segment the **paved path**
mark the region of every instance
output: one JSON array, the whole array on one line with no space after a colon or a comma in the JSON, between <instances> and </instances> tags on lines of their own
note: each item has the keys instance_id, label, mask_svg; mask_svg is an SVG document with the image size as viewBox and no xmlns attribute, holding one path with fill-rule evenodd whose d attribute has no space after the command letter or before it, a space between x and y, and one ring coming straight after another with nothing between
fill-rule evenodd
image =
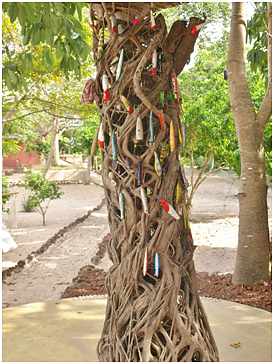
<instances>
[{"instance_id":1,"label":"paved path","mask_svg":"<svg viewBox=\"0 0 274 364\"><path fill-rule=\"evenodd\" d=\"M32 302L36 302L59 299L66 288L71 284L72 280L83 266L91 264L91 257L95 255L97 251L97 244L101 243L104 237L109 231L109 227L107 221L107 209L105 204L100 210L92 213L87 219L73 227L46 250L43 254L39 255L34 259L18 273L14 272L10 277L5 277L2 287L2 292L3 308L21 305Z\"/></svg>"},{"instance_id":2,"label":"paved path","mask_svg":"<svg viewBox=\"0 0 274 364\"><path fill-rule=\"evenodd\" d=\"M3 362L98 362L96 351L97 343L101 335L105 315L106 299L97 299L81 300L66 299L57 301L42 302L3 310L3 345L2 358ZM220 355L220 362L272 362L272 327L271 322L272 314L266 311L235 303L223 301L203 301Z\"/></svg>"}]
</instances>

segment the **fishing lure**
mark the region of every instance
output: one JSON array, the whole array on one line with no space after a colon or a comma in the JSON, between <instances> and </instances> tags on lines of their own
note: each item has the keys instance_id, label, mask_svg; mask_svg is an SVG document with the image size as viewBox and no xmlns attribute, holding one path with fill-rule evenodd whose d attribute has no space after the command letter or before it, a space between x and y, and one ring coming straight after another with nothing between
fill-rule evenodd
<instances>
[{"instance_id":1,"label":"fishing lure","mask_svg":"<svg viewBox=\"0 0 274 364\"><path fill-rule=\"evenodd\" d=\"M143 126L142 121L140 117L137 118L136 127L136 140L138 141L142 141L144 137Z\"/></svg>"},{"instance_id":2,"label":"fishing lure","mask_svg":"<svg viewBox=\"0 0 274 364\"><path fill-rule=\"evenodd\" d=\"M151 28L155 30L156 29L156 25L154 17L153 12L154 11L150 10L151 24Z\"/></svg>"},{"instance_id":3,"label":"fishing lure","mask_svg":"<svg viewBox=\"0 0 274 364\"><path fill-rule=\"evenodd\" d=\"M165 123L164 118L163 110L161 109L162 110L158 110L158 114L162 130L165 131L166 131Z\"/></svg>"},{"instance_id":4,"label":"fishing lure","mask_svg":"<svg viewBox=\"0 0 274 364\"><path fill-rule=\"evenodd\" d=\"M162 176L162 168L161 163L155 150L154 153L155 159L154 163L154 167L157 174L161 179Z\"/></svg>"},{"instance_id":5,"label":"fishing lure","mask_svg":"<svg viewBox=\"0 0 274 364\"><path fill-rule=\"evenodd\" d=\"M183 145L183 142L182 135L179 127L178 131L178 135L180 144Z\"/></svg>"},{"instance_id":6,"label":"fishing lure","mask_svg":"<svg viewBox=\"0 0 274 364\"><path fill-rule=\"evenodd\" d=\"M90 27L94 30L94 24L92 18L92 5L90 5L89 12L89 23Z\"/></svg>"},{"instance_id":7,"label":"fishing lure","mask_svg":"<svg viewBox=\"0 0 274 364\"><path fill-rule=\"evenodd\" d=\"M122 101L127 110L131 115L133 112L126 97L122 95L120 95Z\"/></svg>"},{"instance_id":8,"label":"fishing lure","mask_svg":"<svg viewBox=\"0 0 274 364\"><path fill-rule=\"evenodd\" d=\"M177 183L175 189L175 205L177 206L181 199L182 193L181 187L179 181L179 180L178 178Z\"/></svg>"},{"instance_id":9,"label":"fishing lure","mask_svg":"<svg viewBox=\"0 0 274 364\"><path fill-rule=\"evenodd\" d=\"M116 83L119 80L122 72L123 63L124 59L124 49L122 49L119 60L117 67L116 76ZM120 84L121 88L122 88L122 83ZM119 93L121 93L120 91L119 89Z\"/></svg>"},{"instance_id":10,"label":"fishing lure","mask_svg":"<svg viewBox=\"0 0 274 364\"><path fill-rule=\"evenodd\" d=\"M165 108L164 107L164 91L160 91L159 94L159 100L161 109Z\"/></svg>"},{"instance_id":11,"label":"fishing lure","mask_svg":"<svg viewBox=\"0 0 274 364\"><path fill-rule=\"evenodd\" d=\"M183 204L182 212L184 224L184 228L186 229L190 229L190 225L188 219L185 207Z\"/></svg>"},{"instance_id":12,"label":"fishing lure","mask_svg":"<svg viewBox=\"0 0 274 364\"><path fill-rule=\"evenodd\" d=\"M103 148L104 142L104 137L103 126L101 122L99 129L98 138L98 144L100 148Z\"/></svg>"},{"instance_id":13,"label":"fishing lure","mask_svg":"<svg viewBox=\"0 0 274 364\"><path fill-rule=\"evenodd\" d=\"M171 119L170 126L170 151L173 152L175 148L175 134L173 122Z\"/></svg>"},{"instance_id":14,"label":"fishing lure","mask_svg":"<svg viewBox=\"0 0 274 364\"><path fill-rule=\"evenodd\" d=\"M167 212L173 217L177 220L181 219L180 218L180 217L175 210L169 203L162 199L160 199L158 198L160 197L156 196L157 197L155 198L160 200L161 205L162 205L165 211Z\"/></svg>"},{"instance_id":15,"label":"fishing lure","mask_svg":"<svg viewBox=\"0 0 274 364\"><path fill-rule=\"evenodd\" d=\"M104 74L102 79L103 93L103 101L108 101L110 100L110 96L108 88L109 84L108 78L106 74Z\"/></svg>"},{"instance_id":16,"label":"fishing lure","mask_svg":"<svg viewBox=\"0 0 274 364\"><path fill-rule=\"evenodd\" d=\"M157 74L163 73L163 52L162 47L158 46L157 49Z\"/></svg>"},{"instance_id":17,"label":"fishing lure","mask_svg":"<svg viewBox=\"0 0 274 364\"><path fill-rule=\"evenodd\" d=\"M160 161L162 164L166 156L166 145L163 145L162 149L162 153L160 157Z\"/></svg>"},{"instance_id":18,"label":"fishing lure","mask_svg":"<svg viewBox=\"0 0 274 364\"><path fill-rule=\"evenodd\" d=\"M126 161L127 167L128 169L132 169L132 163L130 158L128 157L126 157Z\"/></svg>"},{"instance_id":19,"label":"fishing lure","mask_svg":"<svg viewBox=\"0 0 274 364\"><path fill-rule=\"evenodd\" d=\"M148 208L147 197L145 191L143 187L141 187L141 198L143 206L144 212L145 214L149 215Z\"/></svg>"},{"instance_id":20,"label":"fishing lure","mask_svg":"<svg viewBox=\"0 0 274 364\"><path fill-rule=\"evenodd\" d=\"M103 51L104 37L104 28L102 28L100 32L98 45L97 54L97 58L100 59L101 59L102 55L103 55Z\"/></svg>"},{"instance_id":21,"label":"fishing lure","mask_svg":"<svg viewBox=\"0 0 274 364\"><path fill-rule=\"evenodd\" d=\"M119 94L121 95L123 91L123 81L122 81L119 86Z\"/></svg>"},{"instance_id":22,"label":"fishing lure","mask_svg":"<svg viewBox=\"0 0 274 364\"><path fill-rule=\"evenodd\" d=\"M154 112L150 111L150 136L149 141L150 145L153 145L154 143L154 137L153 122L153 113Z\"/></svg>"},{"instance_id":23,"label":"fishing lure","mask_svg":"<svg viewBox=\"0 0 274 364\"><path fill-rule=\"evenodd\" d=\"M156 49L154 49L152 57L152 75L155 76L156 76L157 64L157 53Z\"/></svg>"},{"instance_id":24,"label":"fishing lure","mask_svg":"<svg viewBox=\"0 0 274 364\"><path fill-rule=\"evenodd\" d=\"M109 173L109 175L110 181L113 186L116 186L117 184L116 180L115 182L114 174L111 170Z\"/></svg>"},{"instance_id":25,"label":"fishing lure","mask_svg":"<svg viewBox=\"0 0 274 364\"><path fill-rule=\"evenodd\" d=\"M178 99L178 85L176 76L175 71L176 70L172 69L172 80L174 89L174 93L175 99Z\"/></svg>"},{"instance_id":26,"label":"fishing lure","mask_svg":"<svg viewBox=\"0 0 274 364\"><path fill-rule=\"evenodd\" d=\"M144 260L143 269L143 276L146 276L148 271L148 248L146 248Z\"/></svg>"},{"instance_id":27,"label":"fishing lure","mask_svg":"<svg viewBox=\"0 0 274 364\"><path fill-rule=\"evenodd\" d=\"M183 184L183 188L186 189L188 187L188 183L185 177L184 172L180 164L179 169L179 174Z\"/></svg>"},{"instance_id":28,"label":"fishing lure","mask_svg":"<svg viewBox=\"0 0 274 364\"><path fill-rule=\"evenodd\" d=\"M143 83L142 78L141 70L139 70L140 86L143 87Z\"/></svg>"},{"instance_id":29,"label":"fishing lure","mask_svg":"<svg viewBox=\"0 0 274 364\"><path fill-rule=\"evenodd\" d=\"M117 30L116 28L117 26L117 20L115 15L114 13L111 17L112 33L112 34L116 34Z\"/></svg>"},{"instance_id":30,"label":"fishing lure","mask_svg":"<svg viewBox=\"0 0 274 364\"><path fill-rule=\"evenodd\" d=\"M191 33L193 35L195 35L198 30L199 30L209 23L210 23L210 20L206 22L198 25L192 28Z\"/></svg>"},{"instance_id":31,"label":"fishing lure","mask_svg":"<svg viewBox=\"0 0 274 364\"><path fill-rule=\"evenodd\" d=\"M113 129L112 140L113 155L113 159L116 164L117 161L117 152L116 145L115 136L115 132Z\"/></svg>"},{"instance_id":32,"label":"fishing lure","mask_svg":"<svg viewBox=\"0 0 274 364\"><path fill-rule=\"evenodd\" d=\"M186 145L186 126L184 122L183 121L181 127L182 137L182 141L183 139L182 145L185 149Z\"/></svg>"},{"instance_id":33,"label":"fishing lure","mask_svg":"<svg viewBox=\"0 0 274 364\"><path fill-rule=\"evenodd\" d=\"M159 256L157 252L155 254L155 276L158 277L159 275Z\"/></svg>"},{"instance_id":34,"label":"fishing lure","mask_svg":"<svg viewBox=\"0 0 274 364\"><path fill-rule=\"evenodd\" d=\"M141 161L139 161L138 164L138 186L141 186L143 182L143 166Z\"/></svg>"},{"instance_id":35,"label":"fishing lure","mask_svg":"<svg viewBox=\"0 0 274 364\"><path fill-rule=\"evenodd\" d=\"M120 214L121 219L125 219L125 210L124 197L122 193L122 191L119 195L119 201L120 209L120 213L121 215Z\"/></svg>"},{"instance_id":36,"label":"fishing lure","mask_svg":"<svg viewBox=\"0 0 274 364\"><path fill-rule=\"evenodd\" d=\"M124 29L120 35L122 38L136 23L137 25L138 19L136 18L131 22L133 23L131 23Z\"/></svg>"},{"instance_id":37,"label":"fishing lure","mask_svg":"<svg viewBox=\"0 0 274 364\"><path fill-rule=\"evenodd\" d=\"M187 229L188 229L188 233L191 238L192 238L192 235L189 221L187 215L186 210L184 205L183 204L183 208L182 212L184 221L184 228Z\"/></svg>"}]
</instances>

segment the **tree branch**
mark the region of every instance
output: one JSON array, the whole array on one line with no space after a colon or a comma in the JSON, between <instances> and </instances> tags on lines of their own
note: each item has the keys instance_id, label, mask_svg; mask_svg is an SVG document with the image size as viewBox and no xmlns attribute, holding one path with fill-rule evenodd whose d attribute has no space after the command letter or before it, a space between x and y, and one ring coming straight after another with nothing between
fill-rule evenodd
<instances>
[{"instance_id":1,"label":"tree branch","mask_svg":"<svg viewBox=\"0 0 274 364\"><path fill-rule=\"evenodd\" d=\"M39 98L25 97L29 100L31 100L42 101L40 102L51 104L59 107L63 107L63 108L77 112L86 112L90 110L82 110L76 109L63 105L50 101L44 100Z\"/></svg>"}]
</instances>

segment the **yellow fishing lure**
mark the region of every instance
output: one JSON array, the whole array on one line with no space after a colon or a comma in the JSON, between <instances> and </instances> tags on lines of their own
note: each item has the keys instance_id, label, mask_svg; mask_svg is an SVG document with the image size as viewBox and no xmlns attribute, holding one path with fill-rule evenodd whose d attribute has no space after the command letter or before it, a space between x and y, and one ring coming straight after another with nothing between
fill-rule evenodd
<instances>
[{"instance_id":1,"label":"yellow fishing lure","mask_svg":"<svg viewBox=\"0 0 274 364\"><path fill-rule=\"evenodd\" d=\"M171 119L170 126L170 151L173 152L175 148L175 134L173 122Z\"/></svg>"}]
</instances>

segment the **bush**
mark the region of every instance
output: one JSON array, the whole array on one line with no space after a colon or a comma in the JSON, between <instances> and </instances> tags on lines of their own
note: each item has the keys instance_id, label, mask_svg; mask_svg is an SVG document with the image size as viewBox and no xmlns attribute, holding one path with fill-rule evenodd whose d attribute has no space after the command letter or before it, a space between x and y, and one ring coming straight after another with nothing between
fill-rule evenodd
<instances>
[{"instance_id":1,"label":"bush","mask_svg":"<svg viewBox=\"0 0 274 364\"><path fill-rule=\"evenodd\" d=\"M31 192L28 198L29 200L29 204L34 207L36 211L42 214L43 218L43 225L45 225L45 217L50 201L54 199L59 199L64 192L60 192L61 188L55 181L50 182L41 174L36 174L32 173L26 176L26 180L22 184L25 188L30 190ZM42 206L43 202L45 202L45 206Z\"/></svg>"}]
</instances>

